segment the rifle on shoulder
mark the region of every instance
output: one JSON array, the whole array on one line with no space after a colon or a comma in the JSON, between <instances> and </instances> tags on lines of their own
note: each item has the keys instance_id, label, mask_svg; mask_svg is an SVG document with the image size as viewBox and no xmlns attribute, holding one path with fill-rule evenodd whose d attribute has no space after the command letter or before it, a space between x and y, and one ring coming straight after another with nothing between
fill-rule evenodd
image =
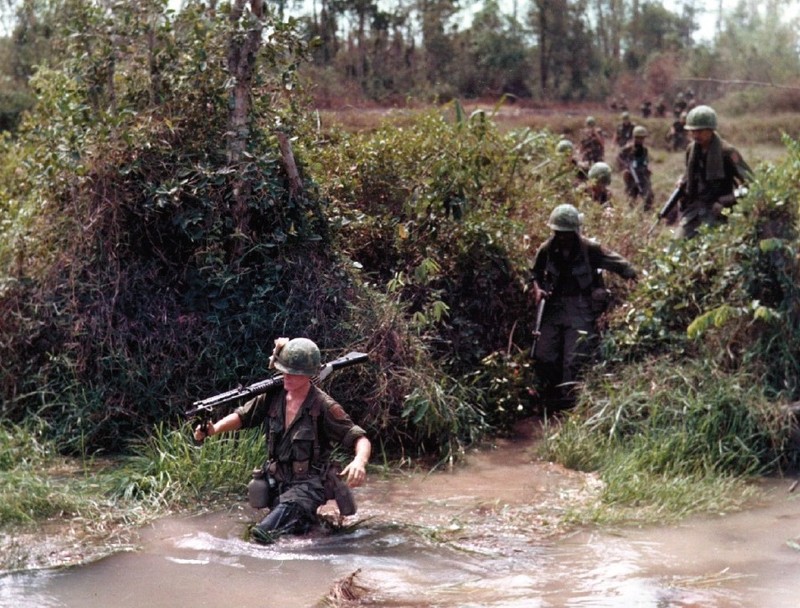
<instances>
[{"instance_id":1,"label":"rifle on shoulder","mask_svg":"<svg viewBox=\"0 0 800 608\"><path fill-rule=\"evenodd\" d=\"M236 388L205 399L193 402L192 408L184 413L185 417L196 419L204 431L210 420L215 409L226 405L255 397L276 388L282 387L284 375L280 374L244 387L240 386ZM312 383L316 383L325 379L335 370L368 361L368 354L355 351L322 365L318 374L312 377Z\"/></svg>"},{"instance_id":2,"label":"rifle on shoulder","mask_svg":"<svg viewBox=\"0 0 800 608\"><path fill-rule=\"evenodd\" d=\"M681 185L676 188L662 207L658 213L656 219L648 231L647 235L651 234L658 224L660 220L664 218L671 213L673 209L683 198L685 194L683 186Z\"/></svg>"}]
</instances>

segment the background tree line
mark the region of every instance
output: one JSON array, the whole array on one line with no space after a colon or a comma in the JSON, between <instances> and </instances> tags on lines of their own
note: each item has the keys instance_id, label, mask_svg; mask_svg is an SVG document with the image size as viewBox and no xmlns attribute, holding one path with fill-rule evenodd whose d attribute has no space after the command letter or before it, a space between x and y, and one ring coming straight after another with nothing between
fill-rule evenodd
<instances>
[{"instance_id":1,"label":"background tree line","mask_svg":"<svg viewBox=\"0 0 800 608\"><path fill-rule=\"evenodd\" d=\"M516 0L511 5L494 0L463 1L455 0L283 0L265 5L296 22L312 47L313 61L301 69L314 86L312 92L319 107L361 102L396 103L411 98L426 101L511 95L540 102L598 102L617 95L633 103L665 96L668 106L675 92L688 86L684 79L696 79L699 97L709 99L717 95L721 80L754 81L786 85L796 84L800 67L800 43L796 0L741 0L732 11L697 0L676 1L672 8L651 0ZM27 82L38 65L59 63L57 50L70 6L94 3L111 14L122 14L114 0L3 0L5 37L0 38L0 129L14 128L20 111L31 104ZM163 0L152 4L179 11L194 5L217 11L219 1ZM712 39L697 39L701 24L712 14L716 25ZM795 94L783 93L778 101L788 109L797 109ZM750 105L764 103L759 93Z\"/></svg>"}]
</instances>

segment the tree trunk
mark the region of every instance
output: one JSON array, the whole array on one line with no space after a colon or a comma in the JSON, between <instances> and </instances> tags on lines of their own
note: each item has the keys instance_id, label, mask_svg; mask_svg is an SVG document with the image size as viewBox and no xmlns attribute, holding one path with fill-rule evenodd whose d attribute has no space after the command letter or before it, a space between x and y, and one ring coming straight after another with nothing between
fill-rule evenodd
<instances>
[{"instance_id":1,"label":"tree trunk","mask_svg":"<svg viewBox=\"0 0 800 608\"><path fill-rule=\"evenodd\" d=\"M245 36L240 36L239 21L243 18L245 6L248 0L235 0L230 16L231 30L227 59L229 74L233 81L227 136L227 155L228 163L233 166L241 162L249 136L249 116L252 81L260 47L263 27L263 0L249 0L250 8L250 15L245 17L248 21L246 29L241 28ZM247 203L250 196L250 183L240 176L234 183L232 212L239 234L247 234L249 225ZM243 246L240 238L233 253L237 258Z\"/></svg>"}]
</instances>

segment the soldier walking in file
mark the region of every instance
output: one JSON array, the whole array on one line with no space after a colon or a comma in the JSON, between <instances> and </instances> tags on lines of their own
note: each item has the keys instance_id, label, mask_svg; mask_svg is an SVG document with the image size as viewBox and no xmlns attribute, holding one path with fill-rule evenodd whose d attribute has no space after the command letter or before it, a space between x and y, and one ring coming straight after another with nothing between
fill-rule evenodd
<instances>
[{"instance_id":1,"label":"soldier walking in file","mask_svg":"<svg viewBox=\"0 0 800 608\"><path fill-rule=\"evenodd\" d=\"M633 135L634 124L630 120L630 116L629 112L623 112L621 115L621 123L617 126L614 139L615 144L620 148L625 146L632 139Z\"/></svg>"},{"instance_id":2,"label":"soldier walking in file","mask_svg":"<svg viewBox=\"0 0 800 608\"><path fill-rule=\"evenodd\" d=\"M601 205L606 209L610 209L613 205L613 199L610 187L612 176L612 172L611 168L607 163L601 162L596 162L590 168L588 172L588 179L583 187L592 201Z\"/></svg>"},{"instance_id":3,"label":"soldier walking in file","mask_svg":"<svg viewBox=\"0 0 800 608\"><path fill-rule=\"evenodd\" d=\"M654 196L651 185L651 172L648 165L649 161L649 152L644 142L647 135L647 129L638 124L633 130L633 140L620 150L618 157L618 161L623 170L623 177L627 197L631 206L635 206L637 197L641 197L644 203L643 207L646 212L652 208Z\"/></svg>"},{"instance_id":4,"label":"soldier walking in file","mask_svg":"<svg viewBox=\"0 0 800 608\"><path fill-rule=\"evenodd\" d=\"M687 137L685 127L687 114L685 112L676 118L667 134L665 138L668 144L669 149L673 151L680 151L684 150L687 144Z\"/></svg>"},{"instance_id":5,"label":"soldier walking in file","mask_svg":"<svg viewBox=\"0 0 800 608\"><path fill-rule=\"evenodd\" d=\"M585 128L581 130L579 148L580 160L588 166L596 162L603 161L605 148L605 141L601 130L597 127L595 118L592 116L588 116L585 122Z\"/></svg>"},{"instance_id":6,"label":"soldier walking in file","mask_svg":"<svg viewBox=\"0 0 800 608\"><path fill-rule=\"evenodd\" d=\"M716 112L710 106L700 105L689 112L686 121L686 128L692 140L686 150L686 170L678 184L681 191L679 228L676 234L679 238L690 238L696 235L698 228L704 224L711 226L726 222L726 218L723 211L732 207L736 202L735 189L749 180L752 171L736 148L721 138L716 131L718 124Z\"/></svg>"},{"instance_id":7,"label":"soldier walking in file","mask_svg":"<svg viewBox=\"0 0 800 608\"><path fill-rule=\"evenodd\" d=\"M637 273L631 264L622 256L581 235L582 216L575 207L569 204L561 204L552 211L548 224L554 234L539 247L535 255L532 270L532 289L537 306L545 299L538 339L533 354L535 371L540 384L540 393L549 409L558 410L570 407L574 404L576 385L582 369L590 362L595 352L597 343L596 320L609 304L609 293L604 284L600 270L608 270L628 279L636 279Z\"/></svg>"}]
</instances>

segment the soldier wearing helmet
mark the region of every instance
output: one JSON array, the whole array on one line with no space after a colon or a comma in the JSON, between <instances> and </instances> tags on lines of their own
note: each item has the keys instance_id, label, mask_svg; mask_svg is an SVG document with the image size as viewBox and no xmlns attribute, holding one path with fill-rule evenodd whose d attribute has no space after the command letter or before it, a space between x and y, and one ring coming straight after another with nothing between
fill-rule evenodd
<instances>
[{"instance_id":1,"label":"soldier wearing helmet","mask_svg":"<svg viewBox=\"0 0 800 608\"><path fill-rule=\"evenodd\" d=\"M687 136L685 128L687 112L683 112L676 118L667 134L665 138L667 142L669 149L673 151L685 150L687 143Z\"/></svg>"},{"instance_id":2,"label":"soldier wearing helmet","mask_svg":"<svg viewBox=\"0 0 800 608\"><path fill-rule=\"evenodd\" d=\"M623 172L623 178L625 185L625 191L631 206L635 206L637 198L641 197L644 203L643 207L646 211L651 209L654 197L651 186L651 172L649 168L649 152L645 144L645 139L648 135L647 130L644 126L638 125L633 130L633 140L621 149L617 157L618 163Z\"/></svg>"},{"instance_id":3,"label":"soldier wearing helmet","mask_svg":"<svg viewBox=\"0 0 800 608\"><path fill-rule=\"evenodd\" d=\"M726 217L723 213L724 209L732 207L736 203L735 189L749 180L752 171L739 152L717 134L717 114L710 106L698 105L687 114L685 129L689 132L692 141L686 148L685 172L678 183L683 193L679 209L680 213L679 227L676 234L680 238L692 238L702 224L713 225L726 222Z\"/></svg>"},{"instance_id":4,"label":"soldier wearing helmet","mask_svg":"<svg viewBox=\"0 0 800 608\"><path fill-rule=\"evenodd\" d=\"M604 285L600 270L608 270L628 279L635 279L637 274L632 265L622 256L581 235L582 214L570 203L556 206L549 218L548 225L554 234L537 249L532 267L532 290L537 306L543 297L545 302L539 336L534 353L536 375L540 383L540 392L551 409L562 409L573 404L574 390L582 369L590 360L594 353L597 340L595 322L607 305L609 294Z\"/></svg>"},{"instance_id":5,"label":"soldier wearing helmet","mask_svg":"<svg viewBox=\"0 0 800 608\"><path fill-rule=\"evenodd\" d=\"M585 121L585 128L581 130L580 136L579 149L580 160L588 165L604 160L605 140L602 130L596 125L596 119L592 116L588 116Z\"/></svg>"},{"instance_id":6,"label":"soldier wearing helmet","mask_svg":"<svg viewBox=\"0 0 800 608\"><path fill-rule=\"evenodd\" d=\"M630 119L630 115L628 111L621 113L621 122L617 127L614 139L615 144L619 147L623 147L632 139L634 126Z\"/></svg>"},{"instance_id":7,"label":"soldier wearing helmet","mask_svg":"<svg viewBox=\"0 0 800 608\"><path fill-rule=\"evenodd\" d=\"M590 195L591 200L607 208L613 207L612 195L610 189L612 174L611 168L607 163L601 162L596 162L590 168L588 172L588 180L585 186L586 192Z\"/></svg>"},{"instance_id":8,"label":"soldier wearing helmet","mask_svg":"<svg viewBox=\"0 0 800 608\"><path fill-rule=\"evenodd\" d=\"M573 142L567 139L562 139L558 141L555 149L556 153L560 160L574 172L575 184L583 182L587 179L587 171L578 160L575 155Z\"/></svg>"},{"instance_id":9,"label":"soldier wearing helmet","mask_svg":"<svg viewBox=\"0 0 800 608\"><path fill-rule=\"evenodd\" d=\"M366 466L371 453L371 444L362 428L354 424L340 404L310 382L320 371L320 351L314 342L305 338L277 338L269 366L283 373L282 385L249 401L215 423L209 423L204 431L199 425L193 434L198 442L209 436L238 429L263 427L267 438L267 461L264 472L275 488L266 502L270 509L265 518L250 531L255 541L270 542L280 534L304 534L316 521L317 509L327 501L326 478L337 473L351 488L363 484L366 478ZM354 458L340 473L331 456L336 444L354 452Z\"/></svg>"},{"instance_id":10,"label":"soldier wearing helmet","mask_svg":"<svg viewBox=\"0 0 800 608\"><path fill-rule=\"evenodd\" d=\"M679 118L680 114L687 110L687 102L684 96L683 92L678 92L673 103L673 114L675 118Z\"/></svg>"}]
</instances>

